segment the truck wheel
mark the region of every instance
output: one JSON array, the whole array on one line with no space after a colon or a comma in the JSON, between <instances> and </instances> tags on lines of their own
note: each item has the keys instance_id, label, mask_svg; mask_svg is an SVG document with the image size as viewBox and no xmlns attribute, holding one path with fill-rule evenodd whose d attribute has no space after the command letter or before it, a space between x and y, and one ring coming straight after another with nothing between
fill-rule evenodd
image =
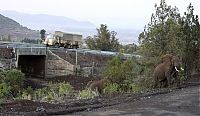
<instances>
[{"instance_id":1,"label":"truck wheel","mask_svg":"<svg viewBox=\"0 0 200 116\"><path fill-rule=\"evenodd\" d=\"M58 48L60 47L58 43L55 43L55 47Z\"/></svg>"}]
</instances>

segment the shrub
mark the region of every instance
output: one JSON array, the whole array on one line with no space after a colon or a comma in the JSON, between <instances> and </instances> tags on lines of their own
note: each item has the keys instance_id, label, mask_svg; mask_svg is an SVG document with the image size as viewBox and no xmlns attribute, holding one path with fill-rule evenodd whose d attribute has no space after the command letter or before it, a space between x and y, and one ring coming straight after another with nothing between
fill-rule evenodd
<instances>
[{"instance_id":1,"label":"shrub","mask_svg":"<svg viewBox=\"0 0 200 116\"><path fill-rule=\"evenodd\" d=\"M39 100L41 100L49 102L54 101L58 101L64 99L66 96L71 94L72 92L73 94L73 87L68 83L64 83L65 82L61 83L55 84L50 83L49 86L44 88L35 90L33 93L33 99L41 101ZM26 91L28 91L27 89Z\"/></svg>"},{"instance_id":2,"label":"shrub","mask_svg":"<svg viewBox=\"0 0 200 116\"><path fill-rule=\"evenodd\" d=\"M4 82L9 86L11 87L11 91L14 96L22 89L23 83L25 79L25 75L20 71L15 69L11 70L9 70L4 72L5 76L4 78Z\"/></svg>"},{"instance_id":3,"label":"shrub","mask_svg":"<svg viewBox=\"0 0 200 116\"><path fill-rule=\"evenodd\" d=\"M142 89L152 89L154 85L154 81L153 77L146 77L139 79L139 80L137 84L137 86L138 86Z\"/></svg>"},{"instance_id":4,"label":"shrub","mask_svg":"<svg viewBox=\"0 0 200 116\"><path fill-rule=\"evenodd\" d=\"M0 99L2 99L8 97L10 93L11 87L9 86L5 83L1 83L0 86Z\"/></svg>"},{"instance_id":5,"label":"shrub","mask_svg":"<svg viewBox=\"0 0 200 116\"><path fill-rule=\"evenodd\" d=\"M3 83L5 79L5 71L0 71L0 83Z\"/></svg>"},{"instance_id":6,"label":"shrub","mask_svg":"<svg viewBox=\"0 0 200 116\"><path fill-rule=\"evenodd\" d=\"M48 92L47 87L44 88L35 90L33 94L33 99L38 100L42 99L43 98L47 95L47 90Z\"/></svg>"},{"instance_id":7,"label":"shrub","mask_svg":"<svg viewBox=\"0 0 200 116\"><path fill-rule=\"evenodd\" d=\"M58 89L59 93L59 96L65 96L73 92L73 87L68 83L59 83L59 91Z\"/></svg>"},{"instance_id":8,"label":"shrub","mask_svg":"<svg viewBox=\"0 0 200 116\"><path fill-rule=\"evenodd\" d=\"M0 72L0 80L1 86L3 90L2 91L5 89L9 89L9 91L10 95L13 95L9 97L11 97L15 96L21 91L25 77L25 76L21 71L14 69L11 70L5 70ZM3 94L5 94L4 92Z\"/></svg>"},{"instance_id":9,"label":"shrub","mask_svg":"<svg viewBox=\"0 0 200 116\"><path fill-rule=\"evenodd\" d=\"M49 91L46 97L46 99L48 102L52 102L50 101L54 100L55 97L54 96L53 92L50 91L50 93Z\"/></svg>"},{"instance_id":10,"label":"shrub","mask_svg":"<svg viewBox=\"0 0 200 116\"><path fill-rule=\"evenodd\" d=\"M19 93L17 98L26 99L31 100L33 95L34 95L34 91L32 87L28 86L29 87L20 94Z\"/></svg>"},{"instance_id":11,"label":"shrub","mask_svg":"<svg viewBox=\"0 0 200 116\"><path fill-rule=\"evenodd\" d=\"M132 81L136 78L138 78L141 70L141 66L138 63L136 58L134 57L125 61L123 61L119 58L121 57L120 56L113 58L109 63L109 64L106 68L105 72L104 73L104 77L108 78L111 82L111 85L108 86L107 91L113 91L112 88L114 88L114 91L122 92L126 92L131 90L131 88L130 84L134 82ZM116 86L118 87L116 90Z\"/></svg>"},{"instance_id":12,"label":"shrub","mask_svg":"<svg viewBox=\"0 0 200 116\"><path fill-rule=\"evenodd\" d=\"M27 93L27 94L31 94L31 96L34 92L33 88L31 86L27 86L29 87L25 90Z\"/></svg>"},{"instance_id":13,"label":"shrub","mask_svg":"<svg viewBox=\"0 0 200 116\"><path fill-rule=\"evenodd\" d=\"M130 83L130 89L131 87L130 91L133 92L138 92L142 90L142 86L141 86L137 84L132 83L131 85Z\"/></svg>"},{"instance_id":14,"label":"shrub","mask_svg":"<svg viewBox=\"0 0 200 116\"><path fill-rule=\"evenodd\" d=\"M119 92L120 87L119 84L115 83L109 83L109 85L108 83L104 89L104 93L106 93L110 94Z\"/></svg>"},{"instance_id":15,"label":"shrub","mask_svg":"<svg viewBox=\"0 0 200 116\"><path fill-rule=\"evenodd\" d=\"M98 93L93 91L90 89L87 89L80 91L78 95L78 99L90 99L95 97L98 96Z\"/></svg>"}]
</instances>

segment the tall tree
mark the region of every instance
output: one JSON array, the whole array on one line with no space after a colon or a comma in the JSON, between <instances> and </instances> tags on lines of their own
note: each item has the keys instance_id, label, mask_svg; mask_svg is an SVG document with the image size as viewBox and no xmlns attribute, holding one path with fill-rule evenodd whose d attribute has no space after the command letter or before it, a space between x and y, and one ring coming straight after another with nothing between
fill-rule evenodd
<instances>
[{"instance_id":1,"label":"tall tree","mask_svg":"<svg viewBox=\"0 0 200 116\"><path fill-rule=\"evenodd\" d=\"M119 47L119 43L117 38L116 37L117 33L114 31L109 32L111 31L109 31L107 25L101 24L100 28L98 29L97 30L97 35L92 36L94 37L89 36L86 38L86 42L87 46L91 49L94 49L106 51L118 51Z\"/></svg>"},{"instance_id":2,"label":"tall tree","mask_svg":"<svg viewBox=\"0 0 200 116\"><path fill-rule=\"evenodd\" d=\"M41 31L40 29L41 39L44 40L45 40L45 36L46 30L42 29Z\"/></svg>"},{"instance_id":3,"label":"tall tree","mask_svg":"<svg viewBox=\"0 0 200 116\"><path fill-rule=\"evenodd\" d=\"M181 29L184 35L182 38L183 43L184 42L183 46L184 52L184 59L185 69L185 74L186 76L190 76L193 69L200 72L200 27L198 15L194 15L194 9L192 5L190 3L187 9L187 12L185 12L183 18L182 16L181 24L182 28Z\"/></svg>"},{"instance_id":4,"label":"tall tree","mask_svg":"<svg viewBox=\"0 0 200 116\"><path fill-rule=\"evenodd\" d=\"M165 1L166 0L161 0L159 7L156 3L155 8L155 14L152 14L150 23L146 26L145 26L144 30L139 36L139 41L141 45L140 47L145 54L149 56L159 56L162 54L164 54L170 52L175 53L179 52L180 46L177 46L178 41L180 41L180 24L179 26L178 21L180 18L180 14L177 7L172 8L172 7L167 5Z\"/></svg>"}]
</instances>

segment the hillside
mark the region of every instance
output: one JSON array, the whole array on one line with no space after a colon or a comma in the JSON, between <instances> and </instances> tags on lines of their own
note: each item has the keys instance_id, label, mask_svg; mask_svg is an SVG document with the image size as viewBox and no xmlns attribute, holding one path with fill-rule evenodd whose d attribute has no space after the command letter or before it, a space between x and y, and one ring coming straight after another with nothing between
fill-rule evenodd
<instances>
[{"instance_id":1,"label":"hillside","mask_svg":"<svg viewBox=\"0 0 200 116\"><path fill-rule=\"evenodd\" d=\"M11 18L19 22L20 24L25 25L30 28L32 29L36 29L45 28L47 30L53 30L55 29L60 30L65 29L71 31L75 31L77 29L86 29L90 28L95 29L96 26L90 22L88 21L80 21L70 18L62 16L58 16L45 14L32 14L22 13L14 11L0 11L0 14L4 14L3 15Z\"/></svg>"},{"instance_id":2,"label":"hillside","mask_svg":"<svg viewBox=\"0 0 200 116\"><path fill-rule=\"evenodd\" d=\"M29 28L37 30L43 29L47 30L47 33L56 31L57 30L68 32L78 33L83 35L83 37L92 36L97 33L95 28L99 28L100 23L96 25L88 21L81 21L67 17L63 16L59 16L44 14L32 14L24 13L13 11L0 11L0 14L4 14L3 15L11 18L23 25L27 26ZM137 43L139 33L143 30L133 29L124 29L118 28L120 29L113 28L108 25L109 29L117 32L117 38L119 38L120 43L125 44Z\"/></svg>"},{"instance_id":3,"label":"hillside","mask_svg":"<svg viewBox=\"0 0 200 116\"><path fill-rule=\"evenodd\" d=\"M10 38L15 41L19 41L25 38L34 39L38 39L39 37L39 31L36 31L29 29L28 28L21 25L17 22L12 19L11 19L0 14L0 39L7 38L9 37Z\"/></svg>"}]
</instances>

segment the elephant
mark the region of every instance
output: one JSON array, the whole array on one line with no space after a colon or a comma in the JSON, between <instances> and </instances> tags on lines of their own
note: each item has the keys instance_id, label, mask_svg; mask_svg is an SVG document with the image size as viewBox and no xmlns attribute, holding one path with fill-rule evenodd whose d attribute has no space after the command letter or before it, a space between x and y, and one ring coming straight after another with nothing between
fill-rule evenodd
<instances>
[{"instance_id":1,"label":"elephant","mask_svg":"<svg viewBox=\"0 0 200 116\"><path fill-rule=\"evenodd\" d=\"M96 89L98 93L101 94L103 93L103 90L108 80L106 79L102 79L98 80L93 80L89 81L86 87L92 90L92 91L96 91Z\"/></svg>"},{"instance_id":2,"label":"elephant","mask_svg":"<svg viewBox=\"0 0 200 116\"><path fill-rule=\"evenodd\" d=\"M161 63L155 67L153 75L155 84L154 83L154 88L158 87L159 83L160 84L160 88L163 84L165 88L166 87L170 86L171 82L171 79L174 78L175 78L176 82L179 83L177 76L178 76L178 72L180 72L180 70L184 70L181 66L181 62L179 58L176 56L171 55L173 54L166 54L160 59L162 59L162 63Z\"/></svg>"}]
</instances>

